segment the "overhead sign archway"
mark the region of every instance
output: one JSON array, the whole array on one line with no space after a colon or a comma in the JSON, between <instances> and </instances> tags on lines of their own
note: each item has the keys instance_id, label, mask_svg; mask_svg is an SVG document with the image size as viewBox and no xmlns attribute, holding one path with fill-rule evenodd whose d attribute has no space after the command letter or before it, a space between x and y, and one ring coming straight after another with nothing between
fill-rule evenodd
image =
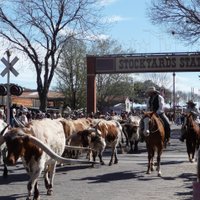
<instances>
[{"instance_id":1,"label":"overhead sign archway","mask_svg":"<svg viewBox=\"0 0 200 200\"><path fill-rule=\"evenodd\" d=\"M145 53L141 54L129 54L98 56L94 56L88 55L87 58L87 113L96 112L96 74L102 74L125 73L137 73L160 72L196 72L200 71L200 52L185 52L183 53L155 53L149 54Z\"/></svg>"}]
</instances>

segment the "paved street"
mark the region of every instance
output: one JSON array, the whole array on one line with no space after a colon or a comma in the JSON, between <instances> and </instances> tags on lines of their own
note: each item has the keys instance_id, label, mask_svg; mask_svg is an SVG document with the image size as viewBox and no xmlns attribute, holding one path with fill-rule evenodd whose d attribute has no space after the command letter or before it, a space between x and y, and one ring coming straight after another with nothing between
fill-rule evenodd
<instances>
[{"instance_id":1,"label":"paved street","mask_svg":"<svg viewBox=\"0 0 200 200\"><path fill-rule=\"evenodd\" d=\"M171 143L163 153L161 163L162 177L157 177L157 172L155 171L148 175L146 174L147 164L147 156L144 143L139 143L140 152L137 154L119 154L119 163L116 165L108 166L108 162L110 158L110 151L106 150L105 155L106 165L94 168L91 168L87 165L78 165L58 167L54 182L54 192L53 196L46 196L44 185L42 179L39 181L39 188L41 195L41 200L64 200L68 199L73 200L93 200L97 199L116 200L132 200L136 199L141 200L170 200L192 200L192 184L196 179L196 163L189 163L187 157L185 143L182 143L178 140L179 134L178 126L172 125L173 129ZM9 176L6 180L0 177L0 200L16 200L26 199L27 190L26 187L28 177L25 172L21 163L14 167L9 167ZM2 165L0 168L0 174L2 174Z\"/></svg>"}]
</instances>

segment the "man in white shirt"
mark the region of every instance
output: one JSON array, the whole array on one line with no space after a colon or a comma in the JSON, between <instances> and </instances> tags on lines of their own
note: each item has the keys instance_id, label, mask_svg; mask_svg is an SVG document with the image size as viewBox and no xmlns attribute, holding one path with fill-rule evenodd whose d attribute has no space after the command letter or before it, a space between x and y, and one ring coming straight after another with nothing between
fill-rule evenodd
<instances>
[{"instance_id":1,"label":"man in white shirt","mask_svg":"<svg viewBox=\"0 0 200 200\"><path fill-rule=\"evenodd\" d=\"M163 96L161 96L159 91L157 91L155 87L149 87L147 91L148 98L147 102L147 106L146 110L148 111L152 111L157 113L163 122L164 123L165 135L165 139L166 143L169 143L170 138L170 134L171 130L169 120L165 114L164 109L165 102Z\"/></svg>"}]
</instances>

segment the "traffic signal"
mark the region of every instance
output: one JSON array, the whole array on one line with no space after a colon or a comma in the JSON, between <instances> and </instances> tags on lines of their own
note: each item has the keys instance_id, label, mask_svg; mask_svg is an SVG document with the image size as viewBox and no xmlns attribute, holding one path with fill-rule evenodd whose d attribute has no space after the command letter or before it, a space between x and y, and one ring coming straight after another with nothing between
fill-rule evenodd
<instances>
[{"instance_id":1,"label":"traffic signal","mask_svg":"<svg viewBox=\"0 0 200 200\"><path fill-rule=\"evenodd\" d=\"M6 96L7 94L7 89L6 85L0 85L0 96Z\"/></svg>"},{"instance_id":2,"label":"traffic signal","mask_svg":"<svg viewBox=\"0 0 200 200\"><path fill-rule=\"evenodd\" d=\"M23 92L23 88L20 86L15 84L11 84L10 87L10 94L16 96L20 96Z\"/></svg>"},{"instance_id":3,"label":"traffic signal","mask_svg":"<svg viewBox=\"0 0 200 200\"><path fill-rule=\"evenodd\" d=\"M21 86L14 84L10 84L10 94L16 96L20 96L23 92L23 88ZM0 96L6 96L7 94L7 85L5 84L0 84Z\"/></svg>"}]
</instances>

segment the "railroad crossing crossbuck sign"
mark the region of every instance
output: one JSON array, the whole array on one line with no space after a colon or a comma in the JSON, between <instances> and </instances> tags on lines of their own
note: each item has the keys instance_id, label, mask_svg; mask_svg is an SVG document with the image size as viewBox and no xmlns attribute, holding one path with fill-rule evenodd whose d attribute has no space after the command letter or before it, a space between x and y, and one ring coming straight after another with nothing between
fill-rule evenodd
<instances>
[{"instance_id":1,"label":"railroad crossing crossbuck sign","mask_svg":"<svg viewBox=\"0 0 200 200\"><path fill-rule=\"evenodd\" d=\"M1 76L4 77L9 71L9 70L16 76L20 75L19 74L14 68L13 66L14 66L19 59L17 58L19 57L15 57L9 64L9 60L8 62L5 58L2 58L1 60L4 64L6 67L1 73Z\"/></svg>"}]
</instances>

